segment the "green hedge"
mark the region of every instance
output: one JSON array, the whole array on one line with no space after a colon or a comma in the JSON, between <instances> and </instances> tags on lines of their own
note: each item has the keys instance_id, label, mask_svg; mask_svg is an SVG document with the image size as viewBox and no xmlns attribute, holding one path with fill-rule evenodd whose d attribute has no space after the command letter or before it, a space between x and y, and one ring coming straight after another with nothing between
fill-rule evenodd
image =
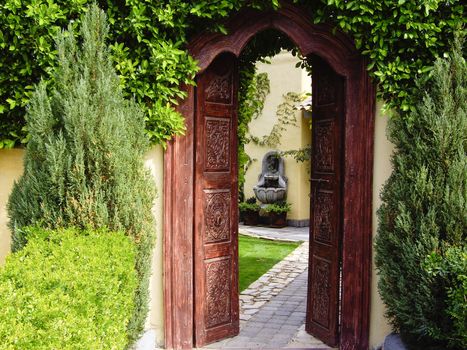
<instances>
[{"instance_id":1,"label":"green hedge","mask_svg":"<svg viewBox=\"0 0 467 350\"><path fill-rule=\"evenodd\" d=\"M5 266L0 269L0 349L124 349L128 342L126 328L134 307L134 295L137 284L135 268L135 248L130 238L121 233L102 231L80 231L76 229L67 229L52 231L36 228L28 229L29 241L24 249L9 256Z\"/></svg>"}]
</instances>

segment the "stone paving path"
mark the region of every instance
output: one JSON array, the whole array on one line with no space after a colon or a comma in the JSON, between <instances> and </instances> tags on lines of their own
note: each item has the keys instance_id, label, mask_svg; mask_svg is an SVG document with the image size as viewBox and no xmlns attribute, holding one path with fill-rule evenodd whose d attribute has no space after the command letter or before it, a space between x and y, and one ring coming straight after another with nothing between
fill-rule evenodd
<instances>
[{"instance_id":1,"label":"stone paving path","mask_svg":"<svg viewBox=\"0 0 467 350\"><path fill-rule=\"evenodd\" d=\"M308 276L307 266L308 262L308 243L304 242L295 250L244 291L240 297L240 334L236 337L228 339L209 345L206 349L276 349L285 348L330 349L321 342L304 332L304 325L306 313L307 280Z\"/></svg>"},{"instance_id":2,"label":"stone paving path","mask_svg":"<svg viewBox=\"0 0 467 350\"><path fill-rule=\"evenodd\" d=\"M258 312L260 308L277 295L291 282L307 269L308 263L308 242L304 242L284 259L278 263L241 293L240 298L240 321L248 321L252 316Z\"/></svg>"}]
</instances>

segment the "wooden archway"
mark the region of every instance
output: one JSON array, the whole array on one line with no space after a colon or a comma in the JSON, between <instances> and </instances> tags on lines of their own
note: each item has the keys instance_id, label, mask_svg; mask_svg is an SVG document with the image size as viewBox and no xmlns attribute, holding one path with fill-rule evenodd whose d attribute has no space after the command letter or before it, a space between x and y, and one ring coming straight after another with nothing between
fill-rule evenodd
<instances>
[{"instance_id":1,"label":"wooden archway","mask_svg":"<svg viewBox=\"0 0 467 350\"><path fill-rule=\"evenodd\" d=\"M372 210L373 145L375 106L375 90L366 71L366 63L347 36L339 32L333 33L332 27L324 25L313 25L303 9L285 2L279 11L244 11L227 24L229 34L203 33L191 41L189 48L191 55L198 60L202 73L221 52L230 52L238 57L249 40L258 33L266 29L275 29L284 33L297 45L303 56L314 54L325 60L345 81L344 164L343 199L342 284L340 337L340 349L368 349L371 259ZM167 348L190 349L193 345L193 274L194 162L194 135L195 87L186 87L188 96L178 108L186 120L186 134L171 141L165 154L164 215L164 286L165 344Z\"/></svg>"}]
</instances>

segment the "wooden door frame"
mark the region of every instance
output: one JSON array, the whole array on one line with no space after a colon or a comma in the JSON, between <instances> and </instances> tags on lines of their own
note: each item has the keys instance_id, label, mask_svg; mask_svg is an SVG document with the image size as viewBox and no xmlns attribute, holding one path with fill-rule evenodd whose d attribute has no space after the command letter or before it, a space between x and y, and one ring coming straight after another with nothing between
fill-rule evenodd
<instances>
[{"instance_id":1,"label":"wooden door frame","mask_svg":"<svg viewBox=\"0 0 467 350\"><path fill-rule=\"evenodd\" d=\"M370 304L370 278L371 274L373 146L374 139L375 89L367 73L365 60L356 49L351 39L339 31L333 33L332 27L325 25L312 25L306 11L285 1L279 11L259 11L247 10L236 16L227 24L229 35L205 32L193 39L189 46L189 52L198 62L202 73L221 52L230 52L238 57L249 40L260 31L273 28L283 32L297 45L304 57L314 53L323 58L340 75L344 77L346 83L344 135L343 216L342 272L342 291L340 337L340 349L368 349ZM165 348L191 349L193 345L193 303L194 299L193 286L194 271L193 267L194 163L194 139L195 87L185 87L188 96L178 107L186 122L186 133L170 142L164 157L164 228L163 247Z\"/></svg>"}]
</instances>

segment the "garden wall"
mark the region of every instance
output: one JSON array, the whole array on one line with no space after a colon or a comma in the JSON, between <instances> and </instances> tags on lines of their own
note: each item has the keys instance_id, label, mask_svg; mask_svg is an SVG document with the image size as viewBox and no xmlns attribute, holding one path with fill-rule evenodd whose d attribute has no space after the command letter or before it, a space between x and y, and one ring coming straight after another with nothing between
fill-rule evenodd
<instances>
[{"instance_id":1,"label":"garden wall","mask_svg":"<svg viewBox=\"0 0 467 350\"><path fill-rule=\"evenodd\" d=\"M163 173L163 151L161 147L155 147L146 155L146 164L154 177L155 185L158 189L158 196L153 210L156 218L156 229L157 239L153 257L153 271L150 284L151 292L151 311L146 326L155 330L156 340L159 345L163 344L163 300L162 277L162 225L163 195L162 191ZM8 253L10 244L10 234L7 228L7 222L6 205L11 188L15 179L19 178L22 172L22 160L24 151L19 149L0 150L0 264L3 264L5 257ZM392 146L387 139L385 133L387 118L380 113L381 103L379 103L377 109L375 136L375 153L373 187L373 235L375 235L377 226L376 209L380 205L379 194L383 185L391 171L390 158ZM377 277L374 270L372 280L370 327L370 345L375 346L381 343L385 335L391 331L384 317L384 307L377 291Z\"/></svg>"},{"instance_id":2,"label":"garden wall","mask_svg":"<svg viewBox=\"0 0 467 350\"><path fill-rule=\"evenodd\" d=\"M373 182L373 237L376 237L378 219L376 215L377 210L381 204L379 196L384 184L390 175L392 170L392 166L390 160L393 149L393 145L388 140L386 134L386 129L388 118L381 111L382 103L378 102L376 108L374 151ZM373 263L371 286L370 319L370 340L369 338L370 347L379 345L387 334L391 332L390 327L384 315L385 308L377 289L377 283L378 279L376 273Z\"/></svg>"}]
</instances>

